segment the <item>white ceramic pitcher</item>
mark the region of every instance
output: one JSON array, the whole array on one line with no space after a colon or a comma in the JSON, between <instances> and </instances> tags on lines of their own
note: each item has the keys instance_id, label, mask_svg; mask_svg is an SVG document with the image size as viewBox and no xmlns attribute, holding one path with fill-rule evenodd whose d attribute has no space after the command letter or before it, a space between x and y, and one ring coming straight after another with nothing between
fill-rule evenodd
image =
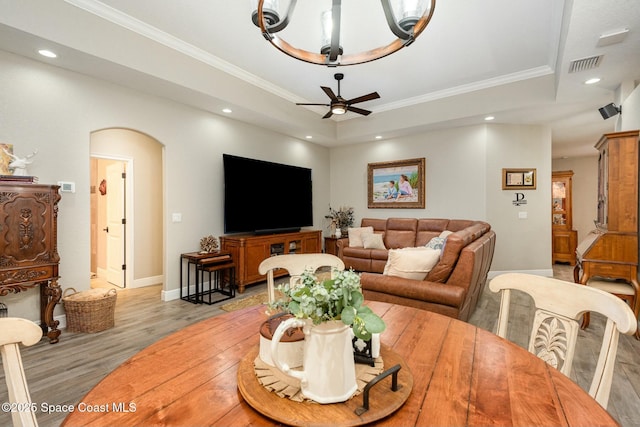
<instances>
[{"instance_id":1,"label":"white ceramic pitcher","mask_svg":"<svg viewBox=\"0 0 640 427\"><path fill-rule=\"evenodd\" d=\"M271 357L276 367L289 376L300 379L301 385L301 391L304 396L316 402L324 404L347 401L357 390L357 386L351 334L349 326L340 321L330 321L315 325L308 319L291 318L279 325L273 337L271 344ZM303 371L294 370L281 361L278 352L279 341L288 328L302 327L305 335L303 363Z\"/></svg>"}]
</instances>

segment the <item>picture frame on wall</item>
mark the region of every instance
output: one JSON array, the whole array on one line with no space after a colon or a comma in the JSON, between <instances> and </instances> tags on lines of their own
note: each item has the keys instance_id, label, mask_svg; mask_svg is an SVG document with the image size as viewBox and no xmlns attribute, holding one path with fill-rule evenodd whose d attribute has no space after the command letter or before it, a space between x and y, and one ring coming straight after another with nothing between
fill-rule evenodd
<instances>
[{"instance_id":1,"label":"picture frame on wall","mask_svg":"<svg viewBox=\"0 0 640 427\"><path fill-rule=\"evenodd\" d=\"M425 208L425 158L410 159L375 163L368 163L368 208Z\"/></svg>"},{"instance_id":2,"label":"picture frame on wall","mask_svg":"<svg viewBox=\"0 0 640 427\"><path fill-rule=\"evenodd\" d=\"M532 190L536 189L536 168L502 168L502 190Z\"/></svg>"}]
</instances>

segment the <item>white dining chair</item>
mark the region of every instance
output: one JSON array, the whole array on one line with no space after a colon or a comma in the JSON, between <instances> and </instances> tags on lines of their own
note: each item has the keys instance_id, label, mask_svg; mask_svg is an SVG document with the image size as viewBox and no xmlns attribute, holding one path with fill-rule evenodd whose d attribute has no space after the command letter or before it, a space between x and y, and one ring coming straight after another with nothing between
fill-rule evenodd
<instances>
[{"instance_id":1,"label":"white dining chair","mask_svg":"<svg viewBox=\"0 0 640 427\"><path fill-rule=\"evenodd\" d=\"M331 254L321 253L308 253L306 254L288 254L273 256L266 259L261 262L258 269L260 274L267 274L267 284L269 300L270 303L275 301L275 294L274 271L280 269L286 269L291 277L292 285L306 270L310 270L314 272L321 267L331 267L331 269L344 270L345 266L341 259Z\"/></svg>"},{"instance_id":2,"label":"white dining chair","mask_svg":"<svg viewBox=\"0 0 640 427\"><path fill-rule=\"evenodd\" d=\"M42 337L42 329L33 322L25 319L8 317L0 319L0 350L10 404L17 405L17 410L11 412L14 427L38 426L34 410L29 410L32 404L20 353L19 344L30 346L39 342Z\"/></svg>"},{"instance_id":3,"label":"white dining chair","mask_svg":"<svg viewBox=\"0 0 640 427\"><path fill-rule=\"evenodd\" d=\"M637 330L637 320L631 308L621 299L609 293L590 287L552 278L520 273L510 273L500 275L492 279L489 284L490 290L496 293L501 292L501 302L496 335L506 338L508 325L511 290L519 290L531 296L536 307L528 350L568 376L571 370L580 322L584 312L595 312L605 316L607 320L601 347L589 393L602 407L607 408L618 344L619 333L632 335Z\"/></svg>"},{"instance_id":4,"label":"white dining chair","mask_svg":"<svg viewBox=\"0 0 640 427\"><path fill-rule=\"evenodd\" d=\"M636 318L639 318L640 310L640 301L639 296L640 290L637 282L631 283L625 280L604 278L600 277L592 277L587 281L586 286L596 288L612 294L624 300L633 309ZM590 313L585 313L582 324L582 328L585 329L589 326L590 320ZM636 329L635 338L640 340L640 331Z\"/></svg>"}]
</instances>

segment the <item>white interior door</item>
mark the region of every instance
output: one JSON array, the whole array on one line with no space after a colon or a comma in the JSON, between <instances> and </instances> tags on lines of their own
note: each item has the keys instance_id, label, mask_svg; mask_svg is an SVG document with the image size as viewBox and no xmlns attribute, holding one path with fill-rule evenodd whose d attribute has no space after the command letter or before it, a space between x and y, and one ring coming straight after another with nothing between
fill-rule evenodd
<instances>
[{"instance_id":1,"label":"white interior door","mask_svg":"<svg viewBox=\"0 0 640 427\"><path fill-rule=\"evenodd\" d=\"M107 256L107 281L112 284L121 287L125 287L125 196L125 188L124 167L122 163L118 162L108 166L106 174L107 188L106 196L107 226L105 230L107 234L106 243L107 248L106 252Z\"/></svg>"}]
</instances>

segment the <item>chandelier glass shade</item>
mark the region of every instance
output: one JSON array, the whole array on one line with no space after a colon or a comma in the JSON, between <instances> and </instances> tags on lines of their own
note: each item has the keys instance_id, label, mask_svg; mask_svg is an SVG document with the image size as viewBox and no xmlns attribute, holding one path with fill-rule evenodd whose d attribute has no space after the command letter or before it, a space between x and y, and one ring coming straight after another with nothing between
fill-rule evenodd
<instances>
[{"instance_id":1,"label":"chandelier glass shade","mask_svg":"<svg viewBox=\"0 0 640 427\"><path fill-rule=\"evenodd\" d=\"M372 61L389 55L412 43L424 31L431 19L434 12L436 0L380 0L380 4L388 29L393 34L390 42L385 42L380 46L369 47L352 53L341 45L341 29L347 28L342 18L347 6L343 9L342 0L331 0L329 9L324 10L316 16L293 16L298 0L252 0L253 6L252 21L260 30L267 41L287 55L306 62L333 67L358 64ZM287 28L295 20L301 20L310 34L313 27L321 27L321 37L315 52L308 49L295 47L284 39L279 33ZM354 16L347 16L351 32L368 31L372 34L357 34L363 38L376 38L381 31L379 27L380 23L376 21L377 28L370 29L362 16ZM304 0L308 2L318 2L318 0ZM371 0L366 1L373 4Z\"/></svg>"}]
</instances>

